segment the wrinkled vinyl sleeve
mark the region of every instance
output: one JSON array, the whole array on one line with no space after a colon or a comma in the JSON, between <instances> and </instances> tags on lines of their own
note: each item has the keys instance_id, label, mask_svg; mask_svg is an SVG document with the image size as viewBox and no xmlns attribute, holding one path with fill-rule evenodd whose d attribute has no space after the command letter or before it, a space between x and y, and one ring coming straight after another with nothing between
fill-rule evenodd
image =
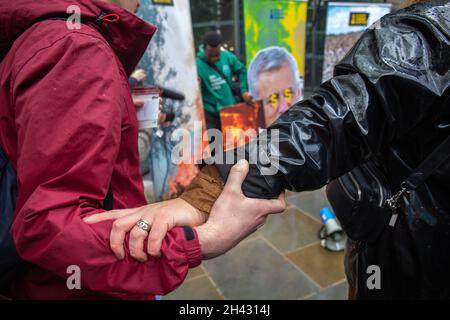
<instances>
[{"instance_id":1,"label":"wrinkled vinyl sleeve","mask_svg":"<svg viewBox=\"0 0 450 320\"><path fill-rule=\"evenodd\" d=\"M400 13L387 15L366 31L342 61L336 66L334 78L322 84L318 90L308 99L297 103L285 113L268 129L267 148L271 166L276 166L278 170L276 174L262 174L263 167L268 167L259 161L250 165L250 172L242 187L246 196L256 198L273 198L278 196L284 188L294 191L312 190L319 188L377 154L381 153L416 126L432 114L434 106L447 94L450 51L448 33L439 26L448 26L448 21L434 21L404 11ZM225 181L232 165L216 164ZM251 144L246 146L247 157L250 149L255 147ZM279 132L270 134L275 128Z\"/></svg>"}]
</instances>

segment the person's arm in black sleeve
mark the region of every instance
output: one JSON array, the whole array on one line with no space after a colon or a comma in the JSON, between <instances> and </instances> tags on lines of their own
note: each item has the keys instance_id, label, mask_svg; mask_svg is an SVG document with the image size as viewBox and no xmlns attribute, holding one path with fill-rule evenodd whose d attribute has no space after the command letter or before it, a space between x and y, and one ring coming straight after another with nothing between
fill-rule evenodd
<instances>
[{"instance_id":1,"label":"person's arm in black sleeve","mask_svg":"<svg viewBox=\"0 0 450 320\"><path fill-rule=\"evenodd\" d=\"M433 114L433 107L448 92L449 82L450 47L448 30L422 16L404 11L384 17L375 27L367 30L353 48L335 69L335 77L323 84L311 98L298 103L286 112L269 128L269 132L275 129L280 132L268 136L268 153L271 165L279 169L277 175L264 175L261 171L266 166L258 162L252 165L250 172L243 186L243 190L246 196L260 198L274 198L284 189L300 191L317 189L362 163L373 155L381 152L425 119ZM216 165L225 181L231 165ZM444 18L437 15L433 18L439 21ZM280 141L277 147L276 138Z\"/></svg>"}]
</instances>

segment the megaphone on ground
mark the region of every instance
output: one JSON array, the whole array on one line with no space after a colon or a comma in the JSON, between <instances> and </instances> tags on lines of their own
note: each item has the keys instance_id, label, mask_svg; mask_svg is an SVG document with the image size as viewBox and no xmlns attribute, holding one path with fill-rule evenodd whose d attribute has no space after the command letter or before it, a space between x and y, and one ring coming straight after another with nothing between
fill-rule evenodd
<instances>
[{"instance_id":1,"label":"megaphone on ground","mask_svg":"<svg viewBox=\"0 0 450 320\"><path fill-rule=\"evenodd\" d=\"M321 240L321 246L331 251L343 251L345 247L346 237L334 213L328 208L323 208L320 212L321 218L324 225L320 228L319 236Z\"/></svg>"}]
</instances>

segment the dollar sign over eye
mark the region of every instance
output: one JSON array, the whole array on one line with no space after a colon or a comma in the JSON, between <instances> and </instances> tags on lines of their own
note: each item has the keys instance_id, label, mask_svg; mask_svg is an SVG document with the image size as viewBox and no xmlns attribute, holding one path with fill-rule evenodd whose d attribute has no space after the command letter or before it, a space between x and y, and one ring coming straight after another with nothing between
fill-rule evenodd
<instances>
[{"instance_id":1,"label":"dollar sign over eye","mask_svg":"<svg viewBox=\"0 0 450 320\"><path fill-rule=\"evenodd\" d=\"M272 106L272 107L276 108L278 105L278 95L279 94L275 93L271 95L269 99Z\"/></svg>"},{"instance_id":2,"label":"dollar sign over eye","mask_svg":"<svg viewBox=\"0 0 450 320\"><path fill-rule=\"evenodd\" d=\"M292 99L293 93L293 92L292 88L288 88L284 90L284 97L286 100L286 101L290 103Z\"/></svg>"}]
</instances>

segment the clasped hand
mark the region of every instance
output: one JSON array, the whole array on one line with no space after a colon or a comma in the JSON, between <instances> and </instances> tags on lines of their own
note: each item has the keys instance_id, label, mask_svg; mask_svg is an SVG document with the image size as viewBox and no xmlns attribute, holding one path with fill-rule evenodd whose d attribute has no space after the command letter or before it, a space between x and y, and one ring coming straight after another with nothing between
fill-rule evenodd
<instances>
[{"instance_id":1,"label":"clasped hand","mask_svg":"<svg viewBox=\"0 0 450 320\"><path fill-rule=\"evenodd\" d=\"M263 225L268 215L283 212L286 207L283 193L278 199L270 200L251 199L244 196L241 187L244 180L248 173L249 166L247 161L241 160L231 170L226 184L223 191L215 203L209 215L201 212L182 199L176 199L147 205L139 208L131 209L115 210L93 215L84 219L87 223L92 224L108 220L114 220L110 236L110 245L113 252L119 260L125 258L124 242L126 234L129 233L129 251L131 256L141 262L147 261L148 255L160 258L162 241L169 230L178 226L190 226L196 229L204 259L209 259L227 252L242 240ZM152 227L148 233L135 225L140 220L146 221ZM147 239L147 248L143 247Z\"/></svg>"}]
</instances>

